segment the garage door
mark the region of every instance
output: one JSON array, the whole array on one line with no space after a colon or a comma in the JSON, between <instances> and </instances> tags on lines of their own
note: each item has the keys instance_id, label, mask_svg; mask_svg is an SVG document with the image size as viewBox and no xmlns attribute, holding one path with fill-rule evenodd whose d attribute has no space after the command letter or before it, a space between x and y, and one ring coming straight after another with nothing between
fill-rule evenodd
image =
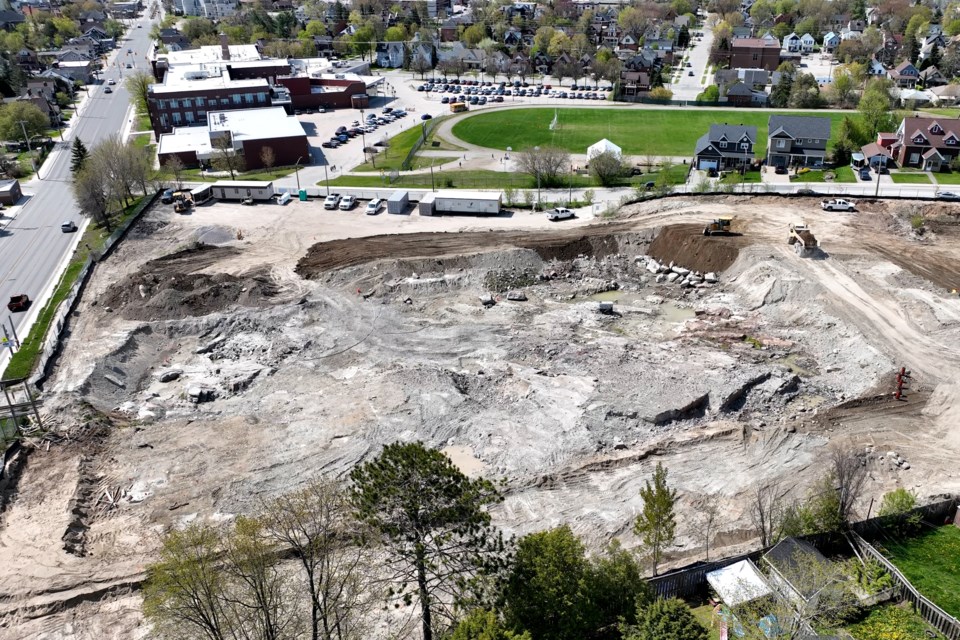
<instances>
[{"instance_id":1,"label":"garage door","mask_svg":"<svg viewBox=\"0 0 960 640\"><path fill-rule=\"evenodd\" d=\"M718 169L718 160L712 160L700 159L697 167L701 170Z\"/></svg>"}]
</instances>

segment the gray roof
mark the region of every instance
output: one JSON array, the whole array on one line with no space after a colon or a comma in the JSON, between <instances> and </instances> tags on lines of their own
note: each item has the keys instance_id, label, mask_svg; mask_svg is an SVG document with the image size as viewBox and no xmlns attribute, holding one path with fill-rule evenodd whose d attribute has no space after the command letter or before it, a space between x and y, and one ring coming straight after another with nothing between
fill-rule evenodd
<instances>
[{"instance_id":1,"label":"gray roof","mask_svg":"<svg viewBox=\"0 0 960 640\"><path fill-rule=\"evenodd\" d=\"M745 133L751 142L755 142L757 130L755 126L733 125L722 124L724 125L715 124L711 125L708 136L711 141L717 141L724 137L729 141L738 142Z\"/></svg>"},{"instance_id":2,"label":"gray roof","mask_svg":"<svg viewBox=\"0 0 960 640\"><path fill-rule=\"evenodd\" d=\"M831 123L829 118L819 117L771 115L768 122L768 136L773 136L781 130L796 139L800 138L829 139Z\"/></svg>"}]
</instances>

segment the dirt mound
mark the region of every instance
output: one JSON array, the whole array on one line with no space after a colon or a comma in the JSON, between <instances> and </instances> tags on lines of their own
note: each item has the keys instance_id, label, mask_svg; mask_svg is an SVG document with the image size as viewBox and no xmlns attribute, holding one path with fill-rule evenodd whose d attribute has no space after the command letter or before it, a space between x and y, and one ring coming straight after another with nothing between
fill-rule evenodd
<instances>
[{"instance_id":1,"label":"dirt mound","mask_svg":"<svg viewBox=\"0 0 960 640\"><path fill-rule=\"evenodd\" d=\"M198 246L147 262L139 271L124 278L111 286L99 299L100 304L118 310L126 319L141 320L165 320L201 316L224 310L234 305L254 307L265 306L279 291L266 272L254 272L241 276L219 273L196 273L235 253L236 249L198 245Z\"/></svg>"},{"instance_id":2,"label":"dirt mound","mask_svg":"<svg viewBox=\"0 0 960 640\"><path fill-rule=\"evenodd\" d=\"M689 224L673 225L662 228L650 246L647 253L663 263L671 262L689 269L702 272L721 272L728 268L738 257L740 248L750 244L744 236L703 236L703 226Z\"/></svg>"},{"instance_id":3,"label":"dirt mound","mask_svg":"<svg viewBox=\"0 0 960 640\"><path fill-rule=\"evenodd\" d=\"M886 243L867 243L867 248L893 263L915 275L925 279L937 286L949 291L960 288L960 266L954 258L952 254L923 245L909 244L891 240Z\"/></svg>"},{"instance_id":4,"label":"dirt mound","mask_svg":"<svg viewBox=\"0 0 960 640\"><path fill-rule=\"evenodd\" d=\"M296 273L307 279L313 279L323 272L362 264L385 258L395 259L436 257L469 254L513 247L534 250L544 261L573 259L580 255L602 257L620 252L620 243L627 238L633 243L644 242L650 237L631 234L635 223L616 223L546 232L529 231L452 233L420 233L396 235L384 235L319 243L311 247L306 255L298 262Z\"/></svg>"}]
</instances>

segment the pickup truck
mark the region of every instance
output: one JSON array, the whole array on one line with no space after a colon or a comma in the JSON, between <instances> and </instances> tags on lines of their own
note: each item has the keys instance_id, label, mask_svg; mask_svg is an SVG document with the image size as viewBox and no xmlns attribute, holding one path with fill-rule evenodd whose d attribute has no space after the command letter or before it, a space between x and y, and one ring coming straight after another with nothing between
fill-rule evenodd
<instances>
[{"instance_id":1,"label":"pickup truck","mask_svg":"<svg viewBox=\"0 0 960 640\"><path fill-rule=\"evenodd\" d=\"M324 203L324 208L330 210L337 209L341 199L340 195L336 193L331 193L325 198Z\"/></svg>"},{"instance_id":2,"label":"pickup truck","mask_svg":"<svg viewBox=\"0 0 960 640\"><path fill-rule=\"evenodd\" d=\"M27 294L20 294L19 295L11 296L7 306L11 312L18 312L25 311L30 306L31 302Z\"/></svg>"},{"instance_id":3,"label":"pickup truck","mask_svg":"<svg viewBox=\"0 0 960 640\"><path fill-rule=\"evenodd\" d=\"M821 201L821 208L826 211L855 211L855 206L853 203L843 199L831 199Z\"/></svg>"}]
</instances>

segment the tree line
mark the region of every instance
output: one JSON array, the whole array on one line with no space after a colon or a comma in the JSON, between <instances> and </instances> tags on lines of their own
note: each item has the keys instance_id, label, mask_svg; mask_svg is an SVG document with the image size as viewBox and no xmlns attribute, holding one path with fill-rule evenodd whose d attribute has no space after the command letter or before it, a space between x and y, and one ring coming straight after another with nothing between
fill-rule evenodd
<instances>
[{"instance_id":1,"label":"tree line","mask_svg":"<svg viewBox=\"0 0 960 640\"><path fill-rule=\"evenodd\" d=\"M75 138L71 150L71 171L73 175L72 190L81 214L92 219L99 225L110 231L114 216L130 205L137 194L146 195L155 191L159 186L151 155L146 148L136 146L131 142L121 142L118 134L103 140L90 151L79 137Z\"/></svg>"},{"instance_id":2,"label":"tree line","mask_svg":"<svg viewBox=\"0 0 960 640\"><path fill-rule=\"evenodd\" d=\"M464 475L444 453L417 443L389 443L377 457L354 467L347 482L326 478L314 480L302 489L261 503L256 515L239 517L227 526L194 522L165 536L157 561L150 565L144 591L144 612L158 633L167 638L201 637L216 640L310 638L314 640L350 640L370 637L373 620L379 616L392 621L391 634L398 636L418 630L423 640L580 640L586 638L640 640L706 640L707 633L681 601L656 599L644 577L645 568L636 555L613 543L601 553L589 556L583 543L567 525L509 540L491 523L490 508L503 501L503 484ZM673 507L677 494L667 486L667 472L660 464L641 492L644 508L633 526L656 567L676 530Z\"/></svg>"}]
</instances>

